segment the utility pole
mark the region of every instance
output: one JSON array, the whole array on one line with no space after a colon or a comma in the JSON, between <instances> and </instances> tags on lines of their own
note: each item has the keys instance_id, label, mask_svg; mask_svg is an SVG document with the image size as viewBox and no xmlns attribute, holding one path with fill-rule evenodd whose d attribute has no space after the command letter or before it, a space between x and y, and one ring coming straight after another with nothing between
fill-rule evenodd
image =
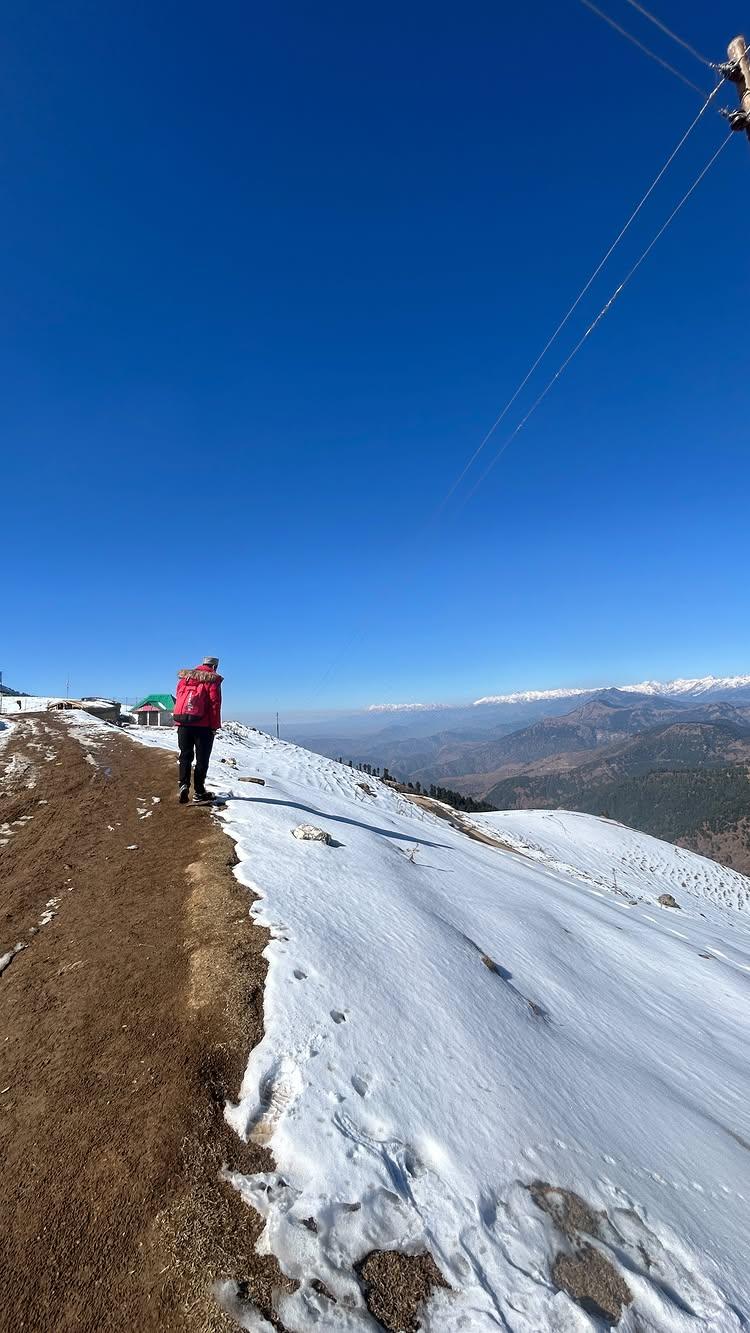
<instances>
[{"instance_id":1,"label":"utility pole","mask_svg":"<svg viewBox=\"0 0 750 1333\"><path fill-rule=\"evenodd\" d=\"M738 35L729 43L728 50L729 63L719 70L725 77L736 85L740 104L740 109L724 113L734 131L744 131L750 141L750 55L747 41L743 35Z\"/></svg>"},{"instance_id":2,"label":"utility pole","mask_svg":"<svg viewBox=\"0 0 750 1333\"><path fill-rule=\"evenodd\" d=\"M277 710L276 717L276 738L279 739L279 714Z\"/></svg>"}]
</instances>

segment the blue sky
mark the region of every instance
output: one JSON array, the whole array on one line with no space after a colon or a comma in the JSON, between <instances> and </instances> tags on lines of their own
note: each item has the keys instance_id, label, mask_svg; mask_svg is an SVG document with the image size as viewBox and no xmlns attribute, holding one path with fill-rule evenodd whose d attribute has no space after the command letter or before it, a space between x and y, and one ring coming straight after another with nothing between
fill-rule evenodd
<instances>
[{"instance_id":1,"label":"blue sky","mask_svg":"<svg viewBox=\"0 0 750 1333\"><path fill-rule=\"evenodd\" d=\"M544 404L468 504L461 491L436 526L427 520L693 116L701 100L572 0L521 7L482 3L346 6L165 3L95 6L72 2L10 8L4 22L1 374L2 670L12 685L35 691L134 693L171 687L175 668L212 652L221 656L230 708L246 715L407 699L462 699L494 690L750 669L748 614L747 319L750 146L738 135ZM719 143L726 128L710 109L545 366L550 374ZM719 58L743 17L736 4L659 1L658 14L702 51ZM712 76L620 0L603 0L603 7L703 87Z\"/></svg>"}]
</instances>

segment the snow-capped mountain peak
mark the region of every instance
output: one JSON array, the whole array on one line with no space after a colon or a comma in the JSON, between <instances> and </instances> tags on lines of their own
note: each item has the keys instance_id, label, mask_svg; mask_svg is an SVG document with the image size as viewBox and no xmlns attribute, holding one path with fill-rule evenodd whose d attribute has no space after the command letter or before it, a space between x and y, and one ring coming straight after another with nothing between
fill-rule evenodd
<instances>
[{"instance_id":1,"label":"snow-capped mountain peak","mask_svg":"<svg viewBox=\"0 0 750 1333\"><path fill-rule=\"evenodd\" d=\"M663 695L668 697L685 695L692 697L696 697L719 690L724 691L750 687L750 675L739 675L718 677L711 675L693 679L678 678L667 682L645 681L638 684L619 686L622 690L642 693Z\"/></svg>"},{"instance_id":2,"label":"snow-capped mountain peak","mask_svg":"<svg viewBox=\"0 0 750 1333\"><path fill-rule=\"evenodd\" d=\"M671 697L698 697L715 692L750 688L750 674L729 676L707 676L700 678L680 678L664 682L649 680L634 684L626 684L616 687L622 691ZM513 704L549 701L595 694L608 686L583 688L564 688L484 696L474 701L474 706L493 704Z\"/></svg>"},{"instance_id":3,"label":"snow-capped mountain peak","mask_svg":"<svg viewBox=\"0 0 750 1333\"><path fill-rule=\"evenodd\" d=\"M542 690L519 691L501 695L484 696L474 701L473 706L478 707L482 705L503 703L512 704L541 702L563 698L572 698L596 693L598 687L597 688L566 688Z\"/></svg>"},{"instance_id":4,"label":"snow-capped mountain peak","mask_svg":"<svg viewBox=\"0 0 750 1333\"><path fill-rule=\"evenodd\" d=\"M370 704L367 710L370 713L386 713L419 712L440 711L447 706L439 703L386 703L384 704Z\"/></svg>"}]
</instances>

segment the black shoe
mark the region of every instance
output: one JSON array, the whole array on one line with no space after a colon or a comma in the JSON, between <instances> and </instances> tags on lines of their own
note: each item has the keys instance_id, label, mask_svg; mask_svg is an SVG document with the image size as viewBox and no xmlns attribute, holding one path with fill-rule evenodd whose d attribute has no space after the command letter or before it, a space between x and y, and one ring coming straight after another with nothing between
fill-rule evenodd
<instances>
[{"instance_id":1,"label":"black shoe","mask_svg":"<svg viewBox=\"0 0 750 1333\"><path fill-rule=\"evenodd\" d=\"M213 795L203 790L195 790L193 797L193 803L210 803L213 799Z\"/></svg>"},{"instance_id":2,"label":"black shoe","mask_svg":"<svg viewBox=\"0 0 750 1333\"><path fill-rule=\"evenodd\" d=\"M178 799L180 804L188 803L189 797L189 787L186 783L179 786L179 794Z\"/></svg>"}]
</instances>

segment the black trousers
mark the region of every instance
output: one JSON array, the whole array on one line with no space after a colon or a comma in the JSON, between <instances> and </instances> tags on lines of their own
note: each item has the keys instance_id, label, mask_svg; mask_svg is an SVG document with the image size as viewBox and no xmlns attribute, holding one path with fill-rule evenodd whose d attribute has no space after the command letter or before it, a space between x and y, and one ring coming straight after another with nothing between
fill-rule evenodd
<instances>
[{"instance_id":1,"label":"black trousers","mask_svg":"<svg viewBox=\"0 0 750 1333\"><path fill-rule=\"evenodd\" d=\"M203 791L215 734L211 728L202 726L180 725L178 729L179 759L179 785L190 785L191 768L195 754L194 788L198 792Z\"/></svg>"}]
</instances>

